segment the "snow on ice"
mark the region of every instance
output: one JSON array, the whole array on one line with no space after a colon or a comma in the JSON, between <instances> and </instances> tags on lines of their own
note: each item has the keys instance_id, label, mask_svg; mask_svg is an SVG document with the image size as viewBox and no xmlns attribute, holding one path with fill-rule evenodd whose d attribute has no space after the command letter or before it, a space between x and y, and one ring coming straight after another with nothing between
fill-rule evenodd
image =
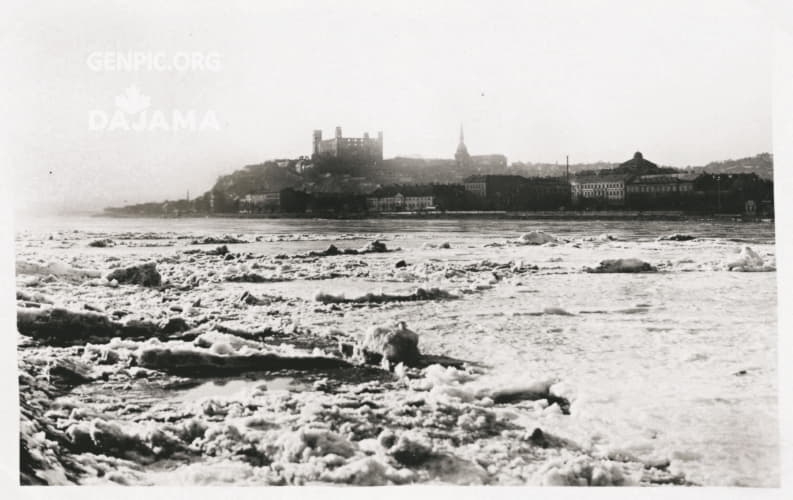
<instances>
[{"instance_id":1,"label":"snow on ice","mask_svg":"<svg viewBox=\"0 0 793 500\"><path fill-rule=\"evenodd\" d=\"M264 234L232 228L222 235L164 231L51 231L42 236L25 235L18 240L17 291L21 419L21 481L26 484L242 484L265 485L334 484L377 485L414 483L572 485L728 484L733 476L747 485L767 482L751 461L724 461L718 458L763 441L763 436L721 446L703 432L726 422L754 421L755 408L736 404L724 415L715 397L739 399L746 393L733 386L770 373L751 369L745 353L722 371L729 374L744 369L746 376L718 378L696 372L708 362L687 362L694 341L704 360L730 357L710 335L739 335L754 352L763 353L767 322L760 324L760 341L722 325L682 336L704 314L720 322L708 285L736 289L735 280L765 277L726 271L774 271L774 246L759 241L727 256L734 243L713 237L657 237L680 229L670 226L634 239L607 226L591 232L584 224L578 233L530 231L515 239L493 244L489 234L382 234L355 227L335 233ZM679 386L690 383L709 403L701 405L679 398ZM342 249L341 241L370 241L365 247ZM769 301L761 285L754 284L758 300ZM208 252L193 245L225 245ZM616 273L607 280L587 273ZM693 272L708 277L683 282ZM653 391L637 383L653 379ZM764 447L745 452L761 457ZM215 390L189 392L208 384ZM520 234L512 228L492 234Z\"/></svg>"}]
</instances>

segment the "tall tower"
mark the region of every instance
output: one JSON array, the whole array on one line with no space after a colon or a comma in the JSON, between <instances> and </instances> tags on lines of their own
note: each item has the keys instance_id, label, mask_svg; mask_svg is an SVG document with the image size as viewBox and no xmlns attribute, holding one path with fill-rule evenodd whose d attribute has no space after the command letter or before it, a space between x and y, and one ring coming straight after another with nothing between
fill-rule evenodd
<instances>
[{"instance_id":1,"label":"tall tower","mask_svg":"<svg viewBox=\"0 0 793 500\"><path fill-rule=\"evenodd\" d=\"M320 143L322 140L322 131L320 130L314 130L313 135L313 154L317 156L320 152Z\"/></svg>"},{"instance_id":2,"label":"tall tower","mask_svg":"<svg viewBox=\"0 0 793 500\"><path fill-rule=\"evenodd\" d=\"M461 123L460 130L460 138L458 146L455 154L455 158L458 167L465 167L470 165L471 158L469 154L466 146L464 142L464 136L463 127Z\"/></svg>"},{"instance_id":3,"label":"tall tower","mask_svg":"<svg viewBox=\"0 0 793 500\"><path fill-rule=\"evenodd\" d=\"M342 130L341 126L337 126L335 129L335 138L337 139L341 139L342 137Z\"/></svg>"}]
</instances>

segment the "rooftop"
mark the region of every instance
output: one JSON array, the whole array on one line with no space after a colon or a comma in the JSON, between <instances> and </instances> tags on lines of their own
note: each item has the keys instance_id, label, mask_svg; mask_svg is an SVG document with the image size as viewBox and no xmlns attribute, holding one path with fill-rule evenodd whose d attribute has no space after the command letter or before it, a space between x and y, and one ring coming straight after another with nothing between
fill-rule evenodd
<instances>
[{"instance_id":1,"label":"rooftop","mask_svg":"<svg viewBox=\"0 0 793 500\"><path fill-rule=\"evenodd\" d=\"M607 174L605 175L592 175L580 176L574 177L570 179L571 184L606 183L623 182L627 179L628 175L618 174Z\"/></svg>"},{"instance_id":2,"label":"rooftop","mask_svg":"<svg viewBox=\"0 0 793 500\"><path fill-rule=\"evenodd\" d=\"M468 177L463 180L464 183L477 183L493 181L510 180L517 182L525 182L529 180L523 176L513 175L499 175L495 174L491 175L484 174L482 175L473 175Z\"/></svg>"},{"instance_id":3,"label":"rooftop","mask_svg":"<svg viewBox=\"0 0 793 500\"><path fill-rule=\"evenodd\" d=\"M434 194L432 185L392 185L390 186L384 186L379 188L372 193L373 196L380 197L394 196L398 194L408 197L427 196L431 196Z\"/></svg>"},{"instance_id":4,"label":"rooftop","mask_svg":"<svg viewBox=\"0 0 793 500\"><path fill-rule=\"evenodd\" d=\"M657 184L675 182L681 182L692 181L698 176L695 174L653 174L651 175L643 175L635 178L630 182L634 183Z\"/></svg>"}]
</instances>

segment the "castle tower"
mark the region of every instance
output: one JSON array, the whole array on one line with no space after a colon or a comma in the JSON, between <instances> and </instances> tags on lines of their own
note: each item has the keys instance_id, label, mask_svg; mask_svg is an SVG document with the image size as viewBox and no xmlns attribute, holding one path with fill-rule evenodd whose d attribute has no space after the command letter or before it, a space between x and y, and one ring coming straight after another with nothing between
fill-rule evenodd
<instances>
[{"instance_id":1,"label":"castle tower","mask_svg":"<svg viewBox=\"0 0 793 500\"><path fill-rule=\"evenodd\" d=\"M315 155L319 154L319 149L320 143L322 140L322 131L320 130L314 130L313 133L313 154Z\"/></svg>"},{"instance_id":2,"label":"castle tower","mask_svg":"<svg viewBox=\"0 0 793 500\"><path fill-rule=\"evenodd\" d=\"M383 131L378 131L377 136L377 144L376 151L377 159L380 161L384 160L383 159Z\"/></svg>"}]
</instances>

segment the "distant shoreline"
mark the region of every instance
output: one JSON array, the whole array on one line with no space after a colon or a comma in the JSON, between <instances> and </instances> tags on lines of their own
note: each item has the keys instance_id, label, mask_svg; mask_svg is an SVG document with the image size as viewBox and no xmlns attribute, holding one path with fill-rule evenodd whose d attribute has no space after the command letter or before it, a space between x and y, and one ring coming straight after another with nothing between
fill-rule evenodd
<instances>
[{"instance_id":1,"label":"distant shoreline","mask_svg":"<svg viewBox=\"0 0 793 500\"><path fill-rule=\"evenodd\" d=\"M344 214L332 213L276 213L240 214L236 213L192 214L173 216L134 214L119 214L97 213L95 217L122 218L171 219L227 218L232 219L317 219L340 220L389 219L415 219L444 220L465 219L504 220L508 219L531 220L665 220L673 221L708 220L718 220L752 222L773 222L773 218L766 219L738 214L701 214L676 211L640 211L615 210L611 211L543 211L527 212L505 211L452 211L432 213L408 212L391 212Z\"/></svg>"}]
</instances>

